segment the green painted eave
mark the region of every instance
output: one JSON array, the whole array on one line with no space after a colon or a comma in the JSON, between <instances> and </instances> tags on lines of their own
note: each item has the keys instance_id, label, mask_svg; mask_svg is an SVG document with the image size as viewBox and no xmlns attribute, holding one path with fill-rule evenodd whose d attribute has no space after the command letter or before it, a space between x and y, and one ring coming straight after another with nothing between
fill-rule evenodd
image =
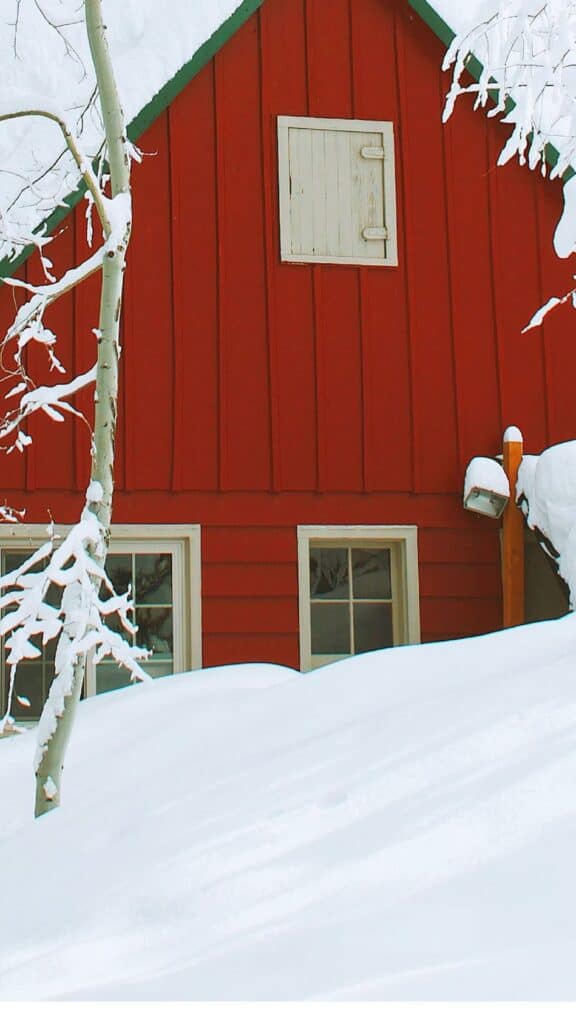
<instances>
[{"instance_id":1,"label":"green painted eave","mask_svg":"<svg viewBox=\"0 0 576 1024\"><path fill-rule=\"evenodd\" d=\"M135 144L149 126L163 113L194 77L201 70L262 4L265 0L244 0L230 16L194 54L191 58L136 116L127 127L129 139ZM49 236L54 232L84 196L86 189L83 184L79 184L78 188L64 199L62 204L37 228ZM35 246L29 246L21 252L17 258L0 260L0 277L10 276L35 250Z\"/></svg>"},{"instance_id":2,"label":"green painted eave","mask_svg":"<svg viewBox=\"0 0 576 1024\"><path fill-rule=\"evenodd\" d=\"M194 54L191 58L136 116L128 126L129 137L135 144L149 126L163 113L194 77L256 11L265 0L244 0L230 16ZM455 37L454 32L427 0L408 0L408 4L422 19L447 48ZM39 225L47 235L52 235L85 194L85 188L82 184L66 198L61 206ZM32 253L35 247L29 245L16 259L0 261L0 277L10 276ZM467 69L474 78L478 79L482 69L478 60L472 56L467 64ZM558 152L549 144L546 149L546 160L551 168L557 163ZM564 181L572 177L576 172L570 167L564 174ZM506 109L513 109L511 102Z\"/></svg>"},{"instance_id":3,"label":"green painted eave","mask_svg":"<svg viewBox=\"0 0 576 1024\"><path fill-rule=\"evenodd\" d=\"M454 32L426 0L408 0L409 4L447 47L450 45L455 36Z\"/></svg>"},{"instance_id":4,"label":"green painted eave","mask_svg":"<svg viewBox=\"0 0 576 1024\"><path fill-rule=\"evenodd\" d=\"M128 133L131 140L135 142L144 132L183 90L197 73L205 66L262 4L265 0L244 0L232 14L196 52L191 59L155 96L134 119L128 127Z\"/></svg>"},{"instance_id":5,"label":"green painted eave","mask_svg":"<svg viewBox=\"0 0 576 1024\"><path fill-rule=\"evenodd\" d=\"M408 0L409 4L442 42L447 48L455 38L455 33L451 28L433 8L427 0ZM482 71L482 65L472 54L466 64L466 69L474 79L478 80ZM557 164L559 153L553 145L547 144L545 151L546 162L551 169ZM576 173L574 169L569 167L562 176L563 182L571 179ZM508 100L506 104L506 114L514 109L514 101ZM498 91L495 84L493 100L496 104Z\"/></svg>"}]
</instances>

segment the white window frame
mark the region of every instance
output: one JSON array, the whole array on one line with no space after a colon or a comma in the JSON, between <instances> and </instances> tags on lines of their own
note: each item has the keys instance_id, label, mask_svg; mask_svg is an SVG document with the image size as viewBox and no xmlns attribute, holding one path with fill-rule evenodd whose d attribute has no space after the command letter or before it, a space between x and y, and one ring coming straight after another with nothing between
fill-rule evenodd
<instances>
[{"instance_id":1,"label":"white window frame","mask_svg":"<svg viewBox=\"0 0 576 1024\"><path fill-rule=\"evenodd\" d=\"M110 553L154 553L161 550L173 555L174 659L174 674L202 667L201 585L201 547L200 526L195 524L115 524L111 526ZM29 545L32 551L47 540L47 528L45 524L0 524L0 551L22 549ZM96 676L95 667L89 657L87 664L84 695L93 696L96 692ZM55 525L55 533L65 536L72 527L68 524Z\"/></svg>"},{"instance_id":2,"label":"white window frame","mask_svg":"<svg viewBox=\"0 0 576 1024\"><path fill-rule=\"evenodd\" d=\"M279 186L280 237L281 262L381 266L398 267L397 217L394 134L393 122L388 121L303 117L282 115L277 118ZM290 128L315 129L346 132L379 133L383 136L385 155L383 163L383 195L387 230L386 257L322 256L292 253L292 228L290 204L290 173L289 132Z\"/></svg>"},{"instance_id":3,"label":"white window frame","mask_svg":"<svg viewBox=\"0 0 576 1024\"><path fill-rule=\"evenodd\" d=\"M300 525L297 530L298 543L300 667L304 673L315 667L311 650L311 614L309 552L311 546L327 544L335 546L340 542L344 546L353 546L355 541L368 546L372 543L376 546L392 546L397 555L397 570L400 586L400 598L393 610L401 637L398 645L415 644L420 643L420 614L417 533L417 525L384 526L366 525ZM337 656L326 661L340 660Z\"/></svg>"}]
</instances>

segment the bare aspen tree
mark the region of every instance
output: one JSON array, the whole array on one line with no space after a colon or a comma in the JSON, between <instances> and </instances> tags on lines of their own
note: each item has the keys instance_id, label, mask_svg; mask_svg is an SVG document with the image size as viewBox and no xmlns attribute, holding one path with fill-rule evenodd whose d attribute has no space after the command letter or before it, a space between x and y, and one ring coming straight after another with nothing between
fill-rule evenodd
<instances>
[{"instance_id":1,"label":"bare aspen tree","mask_svg":"<svg viewBox=\"0 0 576 1024\"><path fill-rule=\"evenodd\" d=\"M86 27L97 80L109 162L112 200L120 211L119 228L109 220L102 225L105 232L99 325L98 330L94 433L91 480L92 491L88 491L86 509L95 515L101 528L100 542L89 547L93 559L103 567L108 547L114 485L114 460L118 391L119 326L125 262L131 227L130 196L130 160L127 148L126 129L103 24L101 0L85 0ZM86 654L75 653L72 688L64 697L62 710L42 749L36 771L36 794L35 813L38 817L59 803L63 762L84 677ZM56 672L61 658L67 658L79 630L85 629L82 616L72 599L70 613L66 615L56 655Z\"/></svg>"},{"instance_id":2,"label":"bare aspen tree","mask_svg":"<svg viewBox=\"0 0 576 1024\"><path fill-rule=\"evenodd\" d=\"M23 426L38 409L57 420L75 409L69 400L83 387L95 385L91 475L81 518L59 546L53 536L18 569L0 579L0 609L6 609L0 622L0 635L4 636L10 670L9 708L14 691L17 667L22 659L37 656L42 645L58 636L54 679L39 723L36 759L36 817L59 806L64 760L83 683L87 655L99 660L109 654L139 679L147 676L136 660L146 655L106 625L106 615L117 614L125 630L133 634L130 595L116 596L104 568L108 549L114 485L114 456L118 392L119 331L123 283L131 225L130 164L134 152L128 140L103 21L102 0L83 0L81 5L96 81L96 93L101 113L107 168L101 159L98 171L84 153L72 126L61 111L29 102L28 96L12 110L0 110L0 121L34 116L53 122L59 129L100 221L103 240L99 248L83 263L48 284L34 286L8 278L13 287L26 287L32 296L20 307L3 343L17 342L14 375L18 382L7 395L18 399L17 408L8 414L0 425L0 442L22 450L32 442ZM101 274L100 312L96 335L96 359L93 369L63 384L36 387L27 376L23 354L33 342L41 342L59 371L63 369L53 353L55 339L42 323L45 310L62 295L94 273ZM45 601L49 586L59 588L60 603Z\"/></svg>"}]
</instances>

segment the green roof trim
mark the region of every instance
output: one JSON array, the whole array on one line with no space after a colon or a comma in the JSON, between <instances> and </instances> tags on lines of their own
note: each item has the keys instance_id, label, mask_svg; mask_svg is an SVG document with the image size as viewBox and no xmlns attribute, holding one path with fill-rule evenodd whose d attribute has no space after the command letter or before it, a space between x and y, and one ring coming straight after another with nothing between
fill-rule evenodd
<instances>
[{"instance_id":1,"label":"green roof trim","mask_svg":"<svg viewBox=\"0 0 576 1024\"><path fill-rule=\"evenodd\" d=\"M409 4L444 44L447 48L455 37L455 33L451 28L432 7L428 0L408 0ZM478 80L482 71L482 65L477 58L471 55L466 64L466 68L473 78ZM551 169L555 166L559 157L558 151L552 144L548 143L545 148L545 156L546 162ZM568 167L561 177L564 182L570 180L576 173L573 167ZM515 105L513 101L508 99L505 110L506 114L513 110ZM498 90L495 83L493 99L497 103Z\"/></svg>"},{"instance_id":2,"label":"green roof trim","mask_svg":"<svg viewBox=\"0 0 576 1024\"><path fill-rule=\"evenodd\" d=\"M447 47L450 45L455 36L454 32L433 8L427 0L408 0L409 4Z\"/></svg>"},{"instance_id":3,"label":"green roof trim","mask_svg":"<svg viewBox=\"0 0 576 1024\"><path fill-rule=\"evenodd\" d=\"M265 0L245 0L196 52L188 63L183 66L176 74L153 98L134 119L128 127L128 133L131 140L136 141L144 132L183 90L197 73L205 66L262 4Z\"/></svg>"},{"instance_id":4,"label":"green roof trim","mask_svg":"<svg viewBox=\"0 0 576 1024\"><path fill-rule=\"evenodd\" d=\"M192 57L137 115L129 124L127 129L130 140L135 143L151 124L167 109L170 104L197 74L257 10L265 0L244 0L229 17L195 53ZM85 185L81 182L77 188L64 199L59 207L45 220L38 226L49 236L55 232L62 222L82 199L86 191ZM32 245L27 247L14 259L6 258L0 262L0 277L10 276L36 249Z\"/></svg>"},{"instance_id":5,"label":"green roof trim","mask_svg":"<svg viewBox=\"0 0 576 1024\"><path fill-rule=\"evenodd\" d=\"M128 126L128 136L135 143L151 124L168 108L171 103L196 75L260 7L265 0L244 0L232 14L194 54L191 58L136 116ZM447 48L455 37L454 32L427 0L408 0L408 4L422 19ZM75 191L69 194L57 209L39 226L48 236L54 233L86 193L82 182ZM0 278L11 275L35 250L35 246L28 246L17 258L0 260ZM482 69L480 62L472 55L466 67L474 78L478 79ZM557 163L558 153L550 143L546 148L546 161L551 168ZM569 167L562 177L565 181L574 176L576 172ZM513 105L510 100L506 110L512 109Z\"/></svg>"}]
</instances>

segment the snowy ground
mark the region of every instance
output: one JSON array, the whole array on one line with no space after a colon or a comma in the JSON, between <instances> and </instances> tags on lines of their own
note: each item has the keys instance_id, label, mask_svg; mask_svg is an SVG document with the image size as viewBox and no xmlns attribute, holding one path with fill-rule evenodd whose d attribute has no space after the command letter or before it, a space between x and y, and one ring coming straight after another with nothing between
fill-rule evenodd
<instances>
[{"instance_id":1,"label":"snowy ground","mask_svg":"<svg viewBox=\"0 0 576 1024\"><path fill-rule=\"evenodd\" d=\"M576 999L576 921L574 887L576 856L576 621L568 618L472 640L365 655L304 676L268 665L211 670L92 699L83 706L68 760L63 809L36 822L31 820L33 734L0 741L2 922L0 933L0 994L3 999L391 999Z\"/></svg>"}]
</instances>

